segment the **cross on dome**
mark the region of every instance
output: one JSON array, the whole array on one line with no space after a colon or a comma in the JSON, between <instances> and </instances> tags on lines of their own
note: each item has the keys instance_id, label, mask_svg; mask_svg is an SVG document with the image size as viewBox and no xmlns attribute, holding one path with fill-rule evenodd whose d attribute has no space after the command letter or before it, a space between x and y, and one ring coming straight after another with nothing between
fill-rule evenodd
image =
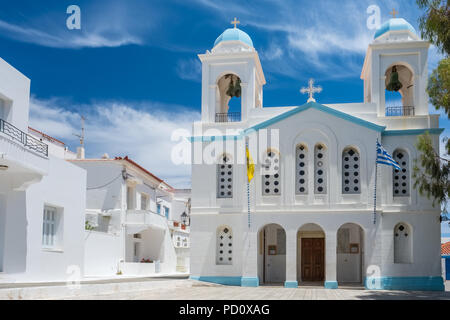
<instances>
[{"instance_id":1,"label":"cross on dome","mask_svg":"<svg viewBox=\"0 0 450 320\"><path fill-rule=\"evenodd\" d=\"M308 87L304 87L299 91L303 94L307 93L309 94L309 98L307 102L316 102L316 100L314 98L314 94L322 92L322 87L320 86L314 87L314 79L311 78L309 81L309 85Z\"/></svg>"},{"instance_id":2,"label":"cross on dome","mask_svg":"<svg viewBox=\"0 0 450 320\"><path fill-rule=\"evenodd\" d=\"M236 25L241 23L239 22L241 21L238 21L236 17L235 17L233 21L231 21L231 24L234 24L234 28L237 28Z\"/></svg>"},{"instance_id":3,"label":"cross on dome","mask_svg":"<svg viewBox=\"0 0 450 320\"><path fill-rule=\"evenodd\" d=\"M396 16L399 12L395 10L395 7L392 12L389 13L393 16L394 19Z\"/></svg>"}]
</instances>

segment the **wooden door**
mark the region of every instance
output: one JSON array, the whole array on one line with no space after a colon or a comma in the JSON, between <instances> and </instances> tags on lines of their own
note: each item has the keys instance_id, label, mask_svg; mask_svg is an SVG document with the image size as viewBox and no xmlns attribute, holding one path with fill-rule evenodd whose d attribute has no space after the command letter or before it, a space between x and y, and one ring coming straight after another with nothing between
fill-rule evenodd
<instances>
[{"instance_id":1,"label":"wooden door","mask_svg":"<svg viewBox=\"0 0 450 320\"><path fill-rule=\"evenodd\" d=\"M301 238L302 246L301 259L301 265L302 281L324 281L324 238Z\"/></svg>"}]
</instances>

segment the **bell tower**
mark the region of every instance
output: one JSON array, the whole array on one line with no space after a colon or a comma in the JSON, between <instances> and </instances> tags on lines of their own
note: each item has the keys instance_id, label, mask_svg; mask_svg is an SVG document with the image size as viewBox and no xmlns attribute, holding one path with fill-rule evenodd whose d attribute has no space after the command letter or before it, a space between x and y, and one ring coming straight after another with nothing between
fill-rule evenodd
<instances>
[{"instance_id":1,"label":"bell tower","mask_svg":"<svg viewBox=\"0 0 450 320\"><path fill-rule=\"evenodd\" d=\"M421 40L417 35L415 29L405 19L393 17L378 28L373 41L368 47L361 76L364 81L364 103L376 103L378 117L391 116L403 116L428 115L428 96L426 92L428 77L428 65L427 65L429 42ZM386 96L397 91L399 98L394 101L387 101Z\"/></svg>"},{"instance_id":2,"label":"bell tower","mask_svg":"<svg viewBox=\"0 0 450 320\"><path fill-rule=\"evenodd\" d=\"M207 123L246 122L252 109L258 108L262 108L263 88L266 82L258 54L254 47L251 38L244 32L236 27L239 22L236 18L231 22L235 26L226 30L217 38L211 51L207 50L205 54L199 54L198 56L202 64L202 122ZM229 108L230 99L241 98L240 112L231 112Z\"/></svg>"}]
</instances>

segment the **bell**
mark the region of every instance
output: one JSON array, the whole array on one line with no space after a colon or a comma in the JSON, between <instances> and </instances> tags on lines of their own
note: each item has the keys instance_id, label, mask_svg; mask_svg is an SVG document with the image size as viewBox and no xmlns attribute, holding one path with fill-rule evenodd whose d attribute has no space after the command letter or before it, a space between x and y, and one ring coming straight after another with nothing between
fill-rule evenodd
<instances>
[{"instance_id":1,"label":"bell","mask_svg":"<svg viewBox=\"0 0 450 320\"><path fill-rule=\"evenodd\" d=\"M233 81L233 80L232 76L229 84L229 88L227 90L226 94L231 97L233 97L234 96L235 88Z\"/></svg>"},{"instance_id":2,"label":"bell","mask_svg":"<svg viewBox=\"0 0 450 320\"><path fill-rule=\"evenodd\" d=\"M236 81L233 80L234 76L232 75L227 75L227 77L231 77L231 79L226 94L231 97L238 97L238 99L241 95L241 84L240 86L241 80L237 77L236 76Z\"/></svg>"},{"instance_id":3,"label":"bell","mask_svg":"<svg viewBox=\"0 0 450 320\"><path fill-rule=\"evenodd\" d=\"M234 87L234 96L238 98L241 96L241 84L240 86L241 80L238 78L236 82L236 85Z\"/></svg>"},{"instance_id":4,"label":"bell","mask_svg":"<svg viewBox=\"0 0 450 320\"><path fill-rule=\"evenodd\" d=\"M396 66L393 66L390 78L390 81L386 87L387 90L390 91L399 91L402 87L403 86L401 82L399 81L399 77Z\"/></svg>"}]
</instances>

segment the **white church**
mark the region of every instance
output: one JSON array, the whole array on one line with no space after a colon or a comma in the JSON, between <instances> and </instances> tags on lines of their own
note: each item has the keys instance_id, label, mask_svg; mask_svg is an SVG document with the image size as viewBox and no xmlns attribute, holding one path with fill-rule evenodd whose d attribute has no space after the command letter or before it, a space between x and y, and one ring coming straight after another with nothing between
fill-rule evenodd
<instances>
[{"instance_id":1,"label":"white church","mask_svg":"<svg viewBox=\"0 0 450 320\"><path fill-rule=\"evenodd\" d=\"M412 168L418 155L415 145L419 135L428 131L439 153L439 137L443 130L439 128L438 115L429 114L427 92L429 42L420 39L411 24L401 18L393 18L378 27L373 41L369 44L361 74L364 85L364 103L320 105L319 89L312 84L302 91L310 94L308 102L288 107L263 107L263 87L266 83L259 57L248 34L236 27L225 30L216 40L213 48L199 55L202 65L201 121L193 124L192 151L191 272L191 279L229 285L252 286L279 284L289 288L312 284L318 284L330 289L349 284L364 286L369 289L416 290L444 290L440 258L440 208L413 189ZM377 139L401 166L401 171L389 166L375 165ZM247 187L246 142L255 165L254 177ZM401 102L396 106L388 105L386 87L401 94ZM232 113L228 104L232 96L241 98L241 111Z\"/></svg>"}]
</instances>

